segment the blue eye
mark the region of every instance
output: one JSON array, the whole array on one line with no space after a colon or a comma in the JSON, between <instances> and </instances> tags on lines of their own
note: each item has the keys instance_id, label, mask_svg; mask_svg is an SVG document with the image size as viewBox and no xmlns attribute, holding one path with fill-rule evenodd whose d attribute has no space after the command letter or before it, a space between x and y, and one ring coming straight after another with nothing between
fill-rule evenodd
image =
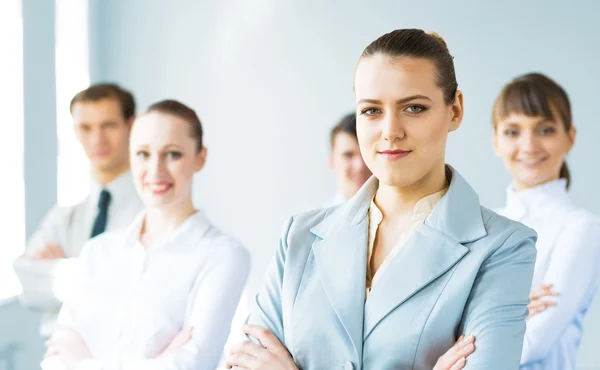
<instances>
[{"instance_id":1,"label":"blue eye","mask_svg":"<svg viewBox=\"0 0 600 370\"><path fill-rule=\"evenodd\" d=\"M382 111L376 108L366 108L361 111L361 115L372 116L382 113L380 112Z\"/></svg>"},{"instance_id":2,"label":"blue eye","mask_svg":"<svg viewBox=\"0 0 600 370\"><path fill-rule=\"evenodd\" d=\"M406 109L409 113L414 114L416 114L424 112L427 108L423 107L425 106L417 105L411 105L406 108Z\"/></svg>"},{"instance_id":3,"label":"blue eye","mask_svg":"<svg viewBox=\"0 0 600 370\"><path fill-rule=\"evenodd\" d=\"M504 131L504 135L510 137L514 137L518 136L519 133L517 129L508 129Z\"/></svg>"}]
</instances>

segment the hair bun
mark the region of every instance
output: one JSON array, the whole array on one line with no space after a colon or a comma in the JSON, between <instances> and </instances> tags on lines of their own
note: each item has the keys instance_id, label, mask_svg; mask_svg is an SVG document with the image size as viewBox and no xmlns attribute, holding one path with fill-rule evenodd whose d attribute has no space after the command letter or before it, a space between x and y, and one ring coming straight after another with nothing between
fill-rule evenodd
<instances>
[{"instance_id":1,"label":"hair bun","mask_svg":"<svg viewBox=\"0 0 600 370\"><path fill-rule=\"evenodd\" d=\"M428 35L432 36L434 38L442 44L447 51L449 51L448 47L444 39L436 32L428 32Z\"/></svg>"}]
</instances>

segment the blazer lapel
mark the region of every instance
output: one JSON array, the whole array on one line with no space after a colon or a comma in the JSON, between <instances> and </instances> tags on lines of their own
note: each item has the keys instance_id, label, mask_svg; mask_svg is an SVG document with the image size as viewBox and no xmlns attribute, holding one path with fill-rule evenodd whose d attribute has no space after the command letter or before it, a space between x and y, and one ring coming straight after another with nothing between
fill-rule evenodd
<instances>
[{"instance_id":1,"label":"blazer lapel","mask_svg":"<svg viewBox=\"0 0 600 370\"><path fill-rule=\"evenodd\" d=\"M375 327L393 310L447 271L455 264L468 252L468 248L423 224L414 233L390 263L369 295L365 307L364 340L368 337Z\"/></svg>"},{"instance_id":2,"label":"blazer lapel","mask_svg":"<svg viewBox=\"0 0 600 370\"><path fill-rule=\"evenodd\" d=\"M310 230L317 236L313 248L317 268L326 294L334 310L355 348L358 360L362 360L362 347L366 277L366 250L368 234L368 209L371 200L377 188L377 182L372 177L353 198L339 207L333 209L333 213L327 217L319 224Z\"/></svg>"},{"instance_id":3,"label":"blazer lapel","mask_svg":"<svg viewBox=\"0 0 600 370\"><path fill-rule=\"evenodd\" d=\"M465 180L451 167L447 165L446 169L450 184L449 189L438 203L424 222L407 241L400 251L386 268L376 285L373 287L365 306L364 340L365 340L378 324L393 310L454 266L469 250L466 244L481 238L487 235L481 213L481 208L478 196Z\"/></svg>"}]
</instances>

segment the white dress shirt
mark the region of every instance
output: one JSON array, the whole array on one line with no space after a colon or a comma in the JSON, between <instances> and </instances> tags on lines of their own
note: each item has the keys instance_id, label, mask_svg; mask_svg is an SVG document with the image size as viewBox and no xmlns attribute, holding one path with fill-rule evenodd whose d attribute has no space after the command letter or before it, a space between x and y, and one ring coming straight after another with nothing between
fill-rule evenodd
<instances>
[{"instance_id":1,"label":"white dress shirt","mask_svg":"<svg viewBox=\"0 0 600 370\"><path fill-rule=\"evenodd\" d=\"M82 202L70 207L53 207L45 217L36 231L28 240L25 254L15 262L14 267L23 287L23 293L20 299L22 304L31 309L46 311L40 331L42 335L47 337L51 334L60 304L68 292L73 264L71 258L51 260L31 260L31 255L36 251L42 248L48 243L55 243L60 245L67 257L78 257L81 250L90 237L93 224L98 213L98 200L103 186L92 180L90 193ZM108 210L106 231L121 229L128 227L143 208L142 204L136 192L130 171L127 171L105 187L111 194L111 200Z\"/></svg>"},{"instance_id":2,"label":"white dress shirt","mask_svg":"<svg viewBox=\"0 0 600 370\"><path fill-rule=\"evenodd\" d=\"M65 302L59 316L58 323L72 328L82 336L93 358L84 362L79 369L128 370L141 369L214 370L217 366L230 328L230 324L249 272L250 260L247 250L236 241L212 227L202 211L198 211L177 228L168 239L155 245L145 246L138 242L144 214L140 215L129 229L105 233L87 243L80 257L83 274L82 283L77 292ZM175 354L157 358L178 332L187 327L194 327L193 338ZM46 359L42 364L43 369L63 369L62 364L57 357Z\"/></svg>"},{"instance_id":3,"label":"white dress shirt","mask_svg":"<svg viewBox=\"0 0 600 370\"><path fill-rule=\"evenodd\" d=\"M506 207L498 213L521 222L535 230L539 236L537 244L537 258L532 286L533 289L542 284L553 284L553 290L559 293L556 306L552 307L528 320L521 362L521 369L534 370L574 370L579 345L583 330L583 319L591 303L597 287L600 268L600 219L588 212L572 204L567 194L566 180L560 179L533 188L517 192L508 188Z\"/></svg>"}]
</instances>

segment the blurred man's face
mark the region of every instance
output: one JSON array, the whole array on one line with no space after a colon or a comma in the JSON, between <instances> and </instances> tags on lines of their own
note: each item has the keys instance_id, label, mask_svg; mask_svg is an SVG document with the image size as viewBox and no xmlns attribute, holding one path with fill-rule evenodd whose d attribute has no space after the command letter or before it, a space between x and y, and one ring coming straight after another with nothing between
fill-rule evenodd
<instances>
[{"instance_id":1,"label":"blurred man's face","mask_svg":"<svg viewBox=\"0 0 600 370\"><path fill-rule=\"evenodd\" d=\"M349 133L341 132L334 137L333 146L330 159L330 166L335 175L340 190L347 200L350 198L358 191L371 175L371 171L367 167L364 162L361 155L357 139Z\"/></svg>"}]
</instances>

